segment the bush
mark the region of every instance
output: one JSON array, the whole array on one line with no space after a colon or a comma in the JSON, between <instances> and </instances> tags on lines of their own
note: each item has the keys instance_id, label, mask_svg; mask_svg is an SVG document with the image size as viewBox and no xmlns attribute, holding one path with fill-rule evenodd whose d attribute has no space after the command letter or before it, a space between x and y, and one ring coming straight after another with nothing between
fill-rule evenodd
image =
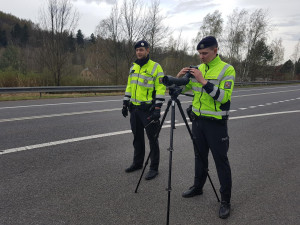
<instances>
[{"instance_id":1,"label":"bush","mask_svg":"<svg viewBox=\"0 0 300 225\"><path fill-rule=\"evenodd\" d=\"M8 68L3 71L0 70L0 87L24 87L43 86L47 86L49 82L49 77L46 75L36 73L32 72L24 74L11 68Z\"/></svg>"}]
</instances>

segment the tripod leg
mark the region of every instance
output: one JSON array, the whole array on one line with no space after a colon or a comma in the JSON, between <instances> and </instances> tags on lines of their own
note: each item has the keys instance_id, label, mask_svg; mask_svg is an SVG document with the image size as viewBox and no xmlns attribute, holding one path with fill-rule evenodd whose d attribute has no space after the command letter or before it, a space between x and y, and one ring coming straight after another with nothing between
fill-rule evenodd
<instances>
[{"instance_id":1,"label":"tripod leg","mask_svg":"<svg viewBox=\"0 0 300 225\"><path fill-rule=\"evenodd\" d=\"M166 109L163 117L159 128L155 136L155 141L157 141L160 132L166 117L172 102L171 99L168 102L167 107ZM151 153L151 149L147 158L143 169L140 177L135 190L135 193L137 193L138 188L140 184L142 178L144 174L144 173L149 161Z\"/></svg>"},{"instance_id":2,"label":"tripod leg","mask_svg":"<svg viewBox=\"0 0 300 225\"><path fill-rule=\"evenodd\" d=\"M175 127L175 102L173 99L172 103L171 120L170 137L170 145L169 149L168 149L170 153L169 154L169 167L168 184L168 188L166 189L168 192L168 197L167 214L167 223L165 224L169 225L170 206L170 196L172 188L171 189L171 184L172 166L172 162L173 144L173 134Z\"/></svg>"},{"instance_id":3,"label":"tripod leg","mask_svg":"<svg viewBox=\"0 0 300 225\"><path fill-rule=\"evenodd\" d=\"M201 157L200 151L198 146L193 137L191 130L189 126L183 110L180 102L177 98L176 101L176 102L178 106L179 110L184 121L191 138L193 142L194 146L196 146L196 150L197 148L201 159L202 161L203 159L203 157ZM220 202L220 200L213 183L207 169L207 170L204 171L206 172L209 179L211 185L216 196L218 202Z\"/></svg>"}]
</instances>

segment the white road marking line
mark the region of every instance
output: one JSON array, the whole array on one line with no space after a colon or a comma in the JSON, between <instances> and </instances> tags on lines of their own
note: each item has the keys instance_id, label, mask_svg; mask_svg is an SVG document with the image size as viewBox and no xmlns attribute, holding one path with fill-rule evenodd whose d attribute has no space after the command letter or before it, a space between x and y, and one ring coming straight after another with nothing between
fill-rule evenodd
<instances>
[{"instance_id":1,"label":"white road marking line","mask_svg":"<svg viewBox=\"0 0 300 225\"><path fill-rule=\"evenodd\" d=\"M171 120L167 121L165 121L165 123L170 124L171 124ZM175 120L175 123L179 121L177 120Z\"/></svg>"},{"instance_id":2,"label":"white road marking line","mask_svg":"<svg viewBox=\"0 0 300 225\"><path fill-rule=\"evenodd\" d=\"M234 112L238 110L230 110L230 112Z\"/></svg>"},{"instance_id":3,"label":"white road marking line","mask_svg":"<svg viewBox=\"0 0 300 225\"><path fill-rule=\"evenodd\" d=\"M121 108L116 108L114 109L108 109L100 110L84 111L78 112L66 113L56 114L42 115L38 116L22 117L14 118L4 119L0 119L0 123L3 122L9 122L13 121L28 120L36 119L47 118L56 117L67 116L76 115L85 114L98 113L103 112L107 112L121 110Z\"/></svg>"},{"instance_id":4,"label":"white road marking line","mask_svg":"<svg viewBox=\"0 0 300 225\"><path fill-rule=\"evenodd\" d=\"M263 95L273 94L287 92L299 91L300 89L294 89L296 90L281 91L275 92L271 92L259 93L246 95L232 96L232 98L246 97L250 96Z\"/></svg>"},{"instance_id":5,"label":"white road marking line","mask_svg":"<svg viewBox=\"0 0 300 225\"><path fill-rule=\"evenodd\" d=\"M294 85L292 86L279 87L267 88L259 88L251 89L253 88L248 88L244 90L237 90L233 92L248 92L256 90L264 90L279 89L287 88L300 87L296 85Z\"/></svg>"},{"instance_id":6,"label":"white road marking line","mask_svg":"<svg viewBox=\"0 0 300 225\"><path fill-rule=\"evenodd\" d=\"M97 113L102 112L106 112L120 110L119 108L115 108L113 109L96 110L88 111L77 112L67 113L56 114L44 115L34 116L24 117L12 118L4 119L0 119L0 123L3 122L8 122L24 120L39 119L43 118L47 118L63 116L67 116L84 114ZM289 100L282 100L284 101L274 102L273 101L273 104L284 103L282 102L291 101ZM180 103L190 103L193 101L184 101ZM249 108L255 108L258 106L251 106ZM238 108L241 110L244 110L248 108ZM95 102L107 102L105 101L92 101ZM60 103L63 104L74 104L72 103ZM272 103L266 103L266 105L271 105ZM107 100L110 101L120 101L118 100ZM162 111L161 114L162 116L164 113L164 111ZM79 103L87 103L85 102L76 102ZM45 104L48 105L54 105L52 104ZM35 105L38 106L44 106L42 105ZM260 106L265 106L263 105L257 105ZM300 96L299 98L296 98L300 100ZM291 99L291 100L295 100L296 99ZM230 111L233 112L235 111Z\"/></svg>"},{"instance_id":7,"label":"white road marking line","mask_svg":"<svg viewBox=\"0 0 300 225\"><path fill-rule=\"evenodd\" d=\"M256 108L258 106L249 106L249 108Z\"/></svg>"},{"instance_id":8,"label":"white road marking line","mask_svg":"<svg viewBox=\"0 0 300 225\"><path fill-rule=\"evenodd\" d=\"M21 147L2 150L0 150L0 155L2 155L10 153L17 152L34 149L53 146L57 145L70 143L100 138L118 135L133 133L132 132L131 130L123 130L125 131L120 131L101 134L82 137L68 139L57 141L39 144ZM293 111L286 111L269 113L240 116L232 117L229 118L230 120L241 119L258 117L276 115L292 113L300 113L300 110L295 110ZM184 126L185 126L185 123L180 123L175 125L177 126L175 127ZM172 125L163 125L162 128L168 128ZM189 125L192 122L188 122Z\"/></svg>"},{"instance_id":9,"label":"white road marking line","mask_svg":"<svg viewBox=\"0 0 300 225\"><path fill-rule=\"evenodd\" d=\"M0 111L2 109L7 109L22 108L37 107L52 106L65 105L82 104L99 103L108 102L119 101L123 101L121 100L104 100L100 101L96 101L82 102L78 102L62 103L45 104L37 105L30 105L18 106L4 107L0 107Z\"/></svg>"},{"instance_id":10,"label":"white road marking line","mask_svg":"<svg viewBox=\"0 0 300 225\"><path fill-rule=\"evenodd\" d=\"M100 103L107 102L122 101L122 99L119 99L115 100L105 100L97 101L79 102L60 103L45 104L35 105L12 106L8 107L0 107L0 111L2 109L10 109L21 108L38 107L51 106L68 105L81 104ZM295 89L297 90L292 90L273 92L260 93L247 95L236 96L232 96L232 98L239 97L244 97L256 95L265 94L269 94L280 93L285 92L296 91L300 90L300 89ZM240 92L250 91L257 90L261 90L276 89L283 88L298 87L296 86L290 86L288 87L284 87L268 88L258 89L240 90L234 91L233 94ZM184 103L188 103L192 101L184 101L186 102L181 102ZM168 98L171 96L167 96L164 98ZM300 99L300 98L296 98L299 99Z\"/></svg>"}]
</instances>

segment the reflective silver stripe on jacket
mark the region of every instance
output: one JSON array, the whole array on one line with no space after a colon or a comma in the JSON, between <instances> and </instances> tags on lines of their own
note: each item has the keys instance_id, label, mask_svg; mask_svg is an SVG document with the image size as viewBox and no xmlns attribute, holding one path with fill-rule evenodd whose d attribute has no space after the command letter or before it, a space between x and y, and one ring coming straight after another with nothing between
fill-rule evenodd
<instances>
[{"instance_id":1,"label":"reflective silver stripe on jacket","mask_svg":"<svg viewBox=\"0 0 300 225\"><path fill-rule=\"evenodd\" d=\"M208 81L213 84L216 85L218 85L219 84L219 80L215 80L209 79Z\"/></svg>"},{"instance_id":2,"label":"reflective silver stripe on jacket","mask_svg":"<svg viewBox=\"0 0 300 225\"><path fill-rule=\"evenodd\" d=\"M210 79L206 80L213 84L216 85L220 84L219 83L219 80L213 79ZM199 83L195 78L191 78L191 81L195 83Z\"/></svg>"},{"instance_id":3,"label":"reflective silver stripe on jacket","mask_svg":"<svg viewBox=\"0 0 300 225\"><path fill-rule=\"evenodd\" d=\"M217 97L217 101L221 102L223 99L225 95L225 91L222 89L218 89L220 90L220 94L218 98Z\"/></svg>"},{"instance_id":4,"label":"reflective silver stripe on jacket","mask_svg":"<svg viewBox=\"0 0 300 225\"><path fill-rule=\"evenodd\" d=\"M164 73L163 72L159 72L157 75L157 77L160 76L164 76Z\"/></svg>"},{"instance_id":5,"label":"reflective silver stripe on jacket","mask_svg":"<svg viewBox=\"0 0 300 225\"><path fill-rule=\"evenodd\" d=\"M215 85L213 91L209 94L211 97L215 97L216 94L219 88L216 86Z\"/></svg>"},{"instance_id":6,"label":"reflective silver stripe on jacket","mask_svg":"<svg viewBox=\"0 0 300 225\"><path fill-rule=\"evenodd\" d=\"M123 100L130 100L130 98L126 96L124 96Z\"/></svg>"},{"instance_id":7,"label":"reflective silver stripe on jacket","mask_svg":"<svg viewBox=\"0 0 300 225\"><path fill-rule=\"evenodd\" d=\"M155 100L155 102L156 104L163 103L165 102L160 100Z\"/></svg>"},{"instance_id":8,"label":"reflective silver stripe on jacket","mask_svg":"<svg viewBox=\"0 0 300 225\"><path fill-rule=\"evenodd\" d=\"M158 65L158 63L155 63L155 64L152 70L151 75L153 76Z\"/></svg>"},{"instance_id":9,"label":"reflective silver stripe on jacket","mask_svg":"<svg viewBox=\"0 0 300 225\"><path fill-rule=\"evenodd\" d=\"M218 74L218 78L216 78L220 81L224 75L227 69L228 68L232 65L228 64L226 64L223 68L219 75Z\"/></svg>"},{"instance_id":10,"label":"reflective silver stripe on jacket","mask_svg":"<svg viewBox=\"0 0 300 225\"><path fill-rule=\"evenodd\" d=\"M200 83L194 78L190 78L191 81L195 83Z\"/></svg>"},{"instance_id":11,"label":"reflective silver stripe on jacket","mask_svg":"<svg viewBox=\"0 0 300 225\"><path fill-rule=\"evenodd\" d=\"M131 96L131 92L125 92L125 95L130 96Z\"/></svg>"},{"instance_id":12,"label":"reflective silver stripe on jacket","mask_svg":"<svg viewBox=\"0 0 300 225\"><path fill-rule=\"evenodd\" d=\"M132 66L129 71L129 75L130 74L134 66Z\"/></svg>"},{"instance_id":13,"label":"reflective silver stripe on jacket","mask_svg":"<svg viewBox=\"0 0 300 225\"><path fill-rule=\"evenodd\" d=\"M149 81L153 81L154 80L153 77L149 77L144 75L134 73L130 75L132 77L136 77L144 79L147 79Z\"/></svg>"},{"instance_id":14,"label":"reflective silver stripe on jacket","mask_svg":"<svg viewBox=\"0 0 300 225\"><path fill-rule=\"evenodd\" d=\"M233 76L226 76L222 78L221 81L226 80L230 80L234 81L235 79L235 77Z\"/></svg>"},{"instance_id":15,"label":"reflective silver stripe on jacket","mask_svg":"<svg viewBox=\"0 0 300 225\"><path fill-rule=\"evenodd\" d=\"M212 111L200 110L200 111L197 109L193 107L192 106L193 111L198 112L202 114L208 114L218 116L224 116L228 115L229 111L217 111L219 112Z\"/></svg>"},{"instance_id":16,"label":"reflective silver stripe on jacket","mask_svg":"<svg viewBox=\"0 0 300 225\"><path fill-rule=\"evenodd\" d=\"M140 101L136 99L130 98L130 101L133 102L142 103L143 102L147 103L151 103L151 101Z\"/></svg>"},{"instance_id":17,"label":"reflective silver stripe on jacket","mask_svg":"<svg viewBox=\"0 0 300 225\"><path fill-rule=\"evenodd\" d=\"M202 92L202 88L204 92L205 90L205 89L201 87L192 86L192 89L195 91Z\"/></svg>"},{"instance_id":18,"label":"reflective silver stripe on jacket","mask_svg":"<svg viewBox=\"0 0 300 225\"><path fill-rule=\"evenodd\" d=\"M164 99L165 97L165 95L158 95L154 96L157 98L161 98Z\"/></svg>"},{"instance_id":19,"label":"reflective silver stripe on jacket","mask_svg":"<svg viewBox=\"0 0 300 225\"><path fill-rule=\"evenodd\" d=\"M152 87L153 89L154 85L155 84L147 84L149 83L145 84L139 81L135 80L131 80L131 84L137 84L141 86L148 87Z\"/></svg>"}]
</instances>

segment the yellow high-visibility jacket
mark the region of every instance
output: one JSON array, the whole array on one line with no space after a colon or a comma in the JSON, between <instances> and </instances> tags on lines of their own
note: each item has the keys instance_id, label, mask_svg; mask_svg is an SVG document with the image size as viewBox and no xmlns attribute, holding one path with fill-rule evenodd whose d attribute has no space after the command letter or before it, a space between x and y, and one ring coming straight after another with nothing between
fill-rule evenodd
<instances>
[{"instance_id":1,"label":"yellow high-visibility jacket","mask_svg":"<svg viewBox=\"0 0 300 225\"><path fill-rule=\"evenodd\" d=\"M160 107L164 101L166 88L160 81L164 75L162 68L159 64L149 59L148 62L141 67L137 63L133 63L133 65L130 69L129 78L128 76L128 81L125 93L124 100L130 100L131 103L135 105L139 105L143 102L147 104L151 104L154 96L155 105ZM152 95L155 90L155 96Z\"/></svg>"},{"instance_id":2,"label":"yellow high-visibility jacket","mask_svg":"<svg viewBox=\"0 0 300 225\"><path fill-rule=\"evenodd\" d=\"M192 109L194 113L198 116L212 117L218 119L227 119L229 113L230 107L231 95L233 90L235 77L235 72L234 67L222 61L218 55L212 61L207 64L201 64L197 67L202 73L204 78L209 82L204 86L200 83L194 78L191 78L189 83L185 86L184 93L192 88L194 96L192 104Z\"/></svg>"}]
</instances>

